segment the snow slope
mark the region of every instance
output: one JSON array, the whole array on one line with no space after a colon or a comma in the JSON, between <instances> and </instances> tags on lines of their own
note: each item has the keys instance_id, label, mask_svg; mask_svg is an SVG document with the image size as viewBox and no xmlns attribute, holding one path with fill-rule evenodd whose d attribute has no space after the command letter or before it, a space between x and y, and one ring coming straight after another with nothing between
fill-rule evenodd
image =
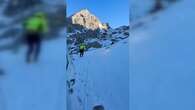
<instances>
[{"instance_id":1,"label":"snow slope","mask_svg":"<svg viewBox=\"0 0 195 110\"><path fill-rule=\"evenodd\" d=\"M0 54L0 68L2 68L6 75L0 77L0 110L66 110L66 88L65 83L66 85L65 70L65 61L66 63L65 57L66 53L65 52L65 41L63 37L58 39L47 42L44 42L39 62L35 64L25 64L25 56L26 48L22 48L18 53L14 53L10 51L2 52Z\"/></svg>"},{"instance_id":2,"label":"snow slope","mask_svg":"<svg viewBox=\"0 0 195 110\"><path fill-rule=\"evenodd\" d=\"M167 10L160 13L158 15L154 16L155 20L148 23L142 28L132 31L131 35L130 44L130 83L130 104L131 110L195 110L195 84L194 86L195 80L195 67L194 69L195 61L195 48L194 44L195 38L194 28L195 24L194 20L195 16L194 9L195 0L184 0L179 2L172 7Z\"/></svg>"},{"instance_id":3,"label":"snow slope","mask_svg":"<svg viewBox=\"0 0 195 110\"><path fill-rule=\"evenodd\" d=\"M4 8L5 10L7 0L5 2L4 0L2 4L0 4L0 19L1 23L0 24L6 24L4 23L8 22L8 18L7 18L3 15ZM6 18L7 20L6 22Z\"/></svg>"},{"instance_id":4,"label":"snow slope","mask_svg":"<svg viewBox=\"0 0 195 110\"><path fill-rule=\"evenodd\" d=\"M74 70L75 74L74 76L76 80L76 84L73 87L74 91L71 97L72 106L70 110L92 110L93 106L98 105L103 105L105 108L105 110L128 110L129 108L129 69L128 67L129 63L128 42L128 38L126 39L121 41L112 46L91 51L88 52L81 58L76 55L73 56L74 61L73 61L75 72Z\"/></svg>"},{"instance_id":5,"label":"snow slope","mask_svg":"<svg viewBox=\"0 0 195 110\"><path fill-rule=\"evenodd\" d=\"M153 4L154 4L154 0L130 0L130 9L129 7L130 11L130 20L133 21L142 17L146 16L152 8Z\"/></svg>"}]
</instances>

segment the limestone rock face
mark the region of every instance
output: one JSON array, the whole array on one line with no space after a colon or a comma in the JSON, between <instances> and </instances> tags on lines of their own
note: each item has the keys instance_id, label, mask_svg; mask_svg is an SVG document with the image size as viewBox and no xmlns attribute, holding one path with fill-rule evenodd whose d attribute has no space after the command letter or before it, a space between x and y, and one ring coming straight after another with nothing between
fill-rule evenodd
<instances>
[{"instance_id":1,"label":"limestone rock face","mask_svg":"<svg viewBox=\"0 0 195 110\"><path fill-rule=\"evenodd\" d=\"M108 29L108 25L106 24L101 23L101 21L94 15L90 12L88 11L90 10L84 9L80 11L79 12L74 14L75 15L70 16L70 18L69 18L72 24L79 25L84 27L88 29L94 30L98 29L102 29L106 30Z\"/></svg>"}]
</instances>

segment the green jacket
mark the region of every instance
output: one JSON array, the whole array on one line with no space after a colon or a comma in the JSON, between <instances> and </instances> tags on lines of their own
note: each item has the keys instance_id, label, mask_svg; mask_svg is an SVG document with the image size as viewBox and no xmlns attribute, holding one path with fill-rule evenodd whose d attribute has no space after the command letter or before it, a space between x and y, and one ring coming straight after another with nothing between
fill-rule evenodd
<instances>
[{"instance_id":1,"label":"green jacket","mask_svg":"<svg viewBox=\"0 0 195 110\"><path fill-rule=\"evenodd\" d=\"M48 24L46 18L42 17L38 17L34 16L36 17L32 17L25 21L24 23L24 27L26 31L35 32L45 33L48 32Z\"/></svg>"},{"instance_id":2,"label":"green jacket","mask_svg":"<svg viewBox=\"0 0 195 110\"><path fill-rule=\"evenodd\" d=\"M87 47L83 44L82 43L79 47L80 50L85 50L86 48Z\"/></svg>"}]
</instances>

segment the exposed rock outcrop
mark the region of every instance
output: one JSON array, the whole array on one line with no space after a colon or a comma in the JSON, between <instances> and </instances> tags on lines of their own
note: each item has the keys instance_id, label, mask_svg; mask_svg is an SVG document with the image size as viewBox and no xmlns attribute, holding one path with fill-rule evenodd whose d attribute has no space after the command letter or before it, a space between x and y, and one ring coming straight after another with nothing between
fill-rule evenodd
<instances>
[{"instance_id":1,"label":"exposed rock outcrop","mask_svg":"<svg viewBox=\"0 0 195 110\"><path fill-rule=\"evenodd\" d=\"M108 23L103 24L99 19L88 10L86 9L84 9L76 13L68 18L70 20L68 20L70 25L68 26L71 28L78 28L79 26L82 27L93 30L100 29L102 29L107 30L109 27Z\"/></svg>"}]
</instances>

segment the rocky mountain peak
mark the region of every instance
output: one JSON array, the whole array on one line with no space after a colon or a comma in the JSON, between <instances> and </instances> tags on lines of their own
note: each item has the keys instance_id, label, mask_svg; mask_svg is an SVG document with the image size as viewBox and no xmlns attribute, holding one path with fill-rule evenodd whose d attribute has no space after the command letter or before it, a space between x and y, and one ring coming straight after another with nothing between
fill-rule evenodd
<instances>
[{"instance_id":1,"label":"rocky mountain peak","mask_svg":"<svg viewBox=\"0 0 195 110\"><path fill-rule=\"evenodd\" d=\"M102 22L93 14L87 9L82 9L82 10L78 12L71 16L70 15L71 23L73 24L82 26L88 29L94 30L98 29L102 29L107 30L108 28L107 24L100 23Z\"/></svg>"},{"instance_id":2,"label":"rocky mountain peak","mask_svg":"<svg viewBox=\"0 0 195 110\"><path fill-rule=\"evenodd\" d=\"M78 12L79 13L91 14L91 12L87 9L83 9Z\"/></svg>"}]
</instances>

